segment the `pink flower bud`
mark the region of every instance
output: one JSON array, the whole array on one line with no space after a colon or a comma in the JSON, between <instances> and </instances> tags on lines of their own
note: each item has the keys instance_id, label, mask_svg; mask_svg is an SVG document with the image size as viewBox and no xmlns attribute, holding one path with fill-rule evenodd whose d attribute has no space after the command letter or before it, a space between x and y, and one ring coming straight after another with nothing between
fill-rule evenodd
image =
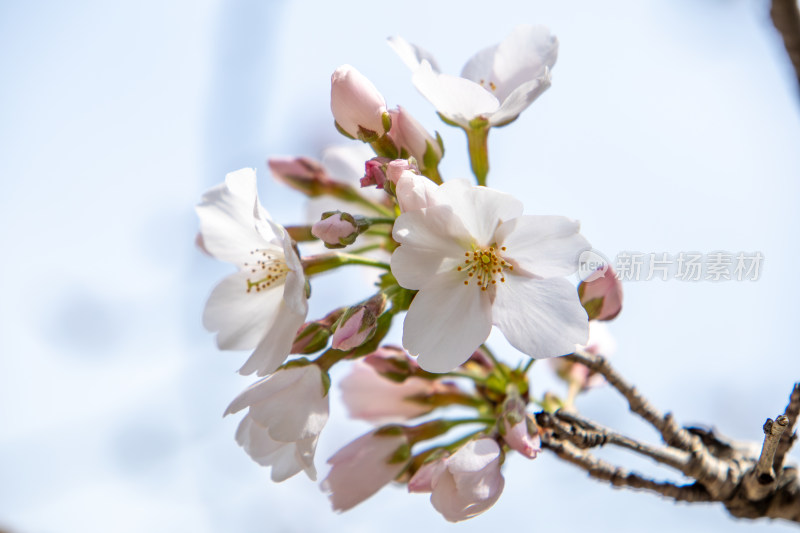
<instances>
[{"instance_id":1,"label":"pink flower bud","mask_svg":"<svg viewBox=\"0 0 800 533\"><path fill-rule=\"evenodd\" d=\"M504 480L500 471L501 450L497 443L491 438L482 438L467 443L451 456L439 459L423 465L409 481L409 489L413 492L431 492L431 503L448 521L457 522L471 518L489 509L499 498L504 486Z\"/></svg>"},{"instance_id":2,"label":"pink flower bud","mask_svg":"<svg viewBox=\"0 0 800 533\"><path fill-rule=\"evenodd\" d=\"M446 468L446 460L449 454L445 454L441 457L424 463L414 474L408 482L408 491L412 493L429 493L433 491L434 482L438 480Z\"/></svg>"},{"instance_id":3,"label":"pink flower bud","mask_svg":"<svg viewBox=\"0 0 800 533\"><path fill-rule=\"evenodd\" d=\"M331 79L331 109L338 127L350 137L359 139L365 142L372 142L383 136L390 127L390 118L387 112L385 99L368 79L350 65L342 65L334 72Z\"/></svg>"},{"instance_id":4,"label":"pink flower bud","mask_svg":"<svg viewBox=\"0 0 800 533\"><path fill-rule=\"evenodd\" d=\"M311 231L312 235L323 241L328 248L340 248L353 243L360 232L359 222L361 222L351 215L337 211L322 213L321 219L313 225Z\"/></svg>"},{"instance_id":5,"label":"pink flower bud","mask_svg":"<svg viewBox=\"0 0 800 533\"><path fill-rule=\"evenodd\" d=\"M364 501L393 480L406 468L410 454L410 446L406 436L399 428L395 431L386 431L382 429L369 433L348 444L328 460L331 470L321 486L324 491L328 492L334 511L345 511Z\"/></svg>"},{"instance_id":6,"label":"pink flower bud","mask_svg":"<svg viewBox=\"0 0 800 533\"><path fill-rule=\"evenodd\" d=\"M332 333L332 326L341 316L345 311L346 308L341 308L333 311L320 320L305 323L298 331L290 353L297 354L308 354L316 352L326 347L328 340Z\"/></svg>"},{"instance_id":7,"label":"pink flower bud","mask_svg":"<svg viewBox=\"0 0 800 533\"><path fill-rule=\"evenodd\" d=\"M524 456L530 459L536 458L541 449L541 441L535 425L530 415L526 415L524 419L512 425L507 418L504 420L505 430L504 440L510 447Z\"/></svg>"},{"instance_id":8,"label":"pink flower bud","mask_svg":"<svg viewBox=\"0 0 800 533\"><path fill-rule=\"evenodd\" d=\"M441 392L449 391L450 387L437 380L430 380L417 377L407 377L401 382L392 381L380 375L371 364L364 361L357 361L353 366L351 371L341 382L342 399L351 418L360 419L377 424L392 422L398 422L426 414L434 409L434 405L422 403L426 397Z\"/></svg>"},{"instance_id":9,"label":"pink flower bud","mask_svg":"<svg viewBox=\"0 0 800 533\"><path fill-rule=\"evenodd\" d=\"M437 165L443 154L442 148L437 139L430 135L418 121L407 111L399 105L397 109L389 111L392 121L392 125L389 134L397 147L407 152L409 156L414 157L422 169Z\"/></svg>"},{"instance_id":10,"label":"pink flower bud","mask_svg":"<svg viewBox=\"0 0 800 533\"><path fill-rule=\"evenodd\" d=\"M403 159L392 160L386 167L386 178L395 185L397 185L399 179L405 172L410 171L416 175L420 174L418 168L407 160Z\"/></svg>"},{"instance_id":11,"label":"pink flower bud","mask_svg":"<svg viewBox=\"0 0 800 533\"><path fill-rule=\"evenodd\" d=\"M623 297L622 285L616 274L610 266L605 266L605 271L599 270L594 273L584 282L579 285L578 289L581 302L586 309L590 320L611 320L617 316L621 310Z\"/></svg>"},{"instance_id":12,"label":"pink flower bud","mask_svg":"<svg viewBox=\"0 0 800 533\"><path fill-rule=\"evenodd\" d=\"M551 364L560 378L579 387L580 392L603 385L607 383L601 374L592 371L583 364L572 362L560 357L549 360ZM578 348L593 355L612 356L616 350L616 342L607 327L602 323L595 321L589 321L589 338L585 346L578 346Z\"/></svg>"},{"instance_id":13,"label":"pink flower bud","mask_svg":"<svg viewBox=\"0 0 800 533\"><path fill-rule=\"evenodd\" d=\"M392 381L401 382L405 379L410 376L419 368L415 359L411 358L403 348L391 345L385 345L380 347L374 352L363 359L364 363L369 365L380 375Z\"/></svg>"},{"instance_id":14,"label":"pink flower bud","mask_svg":"<svg viewBox=\"0 0 800 533\"><path fill-rule=\"evenodd\" d=\"M376 185L378 189L383 189L386 181L386 169L389 162L389 158L383 157L375 157L365 162L365 176L361 178L360 183L362 188L372 185Z\"/></svg>"},{"instance_id":15,"label":"pink flower bud","mask_svg":"<svg viewBox=\"0 0 800 533\"><path fill-rule=\"evenodd\" d=\"M362 345L374 333L376 325L375 316L368 312L366 308L361 307L347 319L338 326L334 332L332 340L332 348L343 351L347 351Z\"/></svg>"},{"instance_id":16,"label":"pink flower bud","mask_svg":"<svg viewBox=\"0 0 800 533\"><path fill-rule=\"evenodd\" d=\"M323 195L331 179L323 167L317 162L312 159L304 157L279 157L270 158L267 162L274 178L292 188L312 197Z\"/></svg>"}]
</instances>

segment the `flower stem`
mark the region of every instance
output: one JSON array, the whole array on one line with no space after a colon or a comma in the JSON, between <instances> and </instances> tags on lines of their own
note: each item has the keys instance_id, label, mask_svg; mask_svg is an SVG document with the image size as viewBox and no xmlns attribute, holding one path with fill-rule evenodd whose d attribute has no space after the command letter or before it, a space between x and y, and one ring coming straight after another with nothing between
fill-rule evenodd
<instances>
[{"instance_id":1,"label":"flower stem","mask_svg":"<svg viewBox=\"0 0 800 533\"><path fill-rule=\"evenodd\" d=\"M479 118L471 121L469 129L465 129L467 136L471 167L477 181L478 185L485 186L489 169L488 152L488 137L490 126L487 120Z\"/></svg>"},{"instance_id":2,"label":"flower stem","mask_svg":"<svg viewBox=\"0 0 800 533\"><path fill-rule=\"evenodd\" d=\"M509 375L506 368L496 357L484 343L481 348L488 357L490 358L504 378L508 379Z\"/></svg>"},{"instance_id":3,"label":"flower stem","mask_svg":"<svg viewBox=\"0 0 800 533\"><path fill-rule=\"evenodd\" d=\"M322 254L305 257L302 260L305 276L311 276L346 265L359 265L370 266L390 271L390 265L384 262L351 253L335 252L337 253Z\"/></svg>"},{"instance_id":4,"label":"flower stem","mask_svg":"<svg viewBox=\"0 0 800 533\"><path fill-rule=\"evenodd\" d=\"M396 218L382 217L367 217L367 220L370 225L379 224L394 224Z\"/></svg>"}]
</instances>

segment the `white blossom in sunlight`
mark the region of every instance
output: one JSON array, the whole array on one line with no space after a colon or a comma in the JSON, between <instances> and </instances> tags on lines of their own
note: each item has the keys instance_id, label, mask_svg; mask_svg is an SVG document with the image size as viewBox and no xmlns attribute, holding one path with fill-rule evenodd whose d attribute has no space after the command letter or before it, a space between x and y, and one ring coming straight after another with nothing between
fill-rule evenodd
<instances>
[{"instance_id":1,"label":"white blossom in sunlight","mask_svg":"<svg viewBox=\"0 0 800 533\"><path fill-rule=\"evenodd\" d=\"M232 263L238 268L237 272L227 277L214 288L207 302L203 316L203 324L209 331L216 332L218 347L225 350L255 350L239 372L243 374L256 373L261 376L271 373L281 365L289 353L297 331L304 323L308 308L303 270L300 260L293 247L293 243L283 227L273 222L258 200L255 170L243 169L227 175L224 183L209 190L196 210L200 220L200 234L204 250L218 259Z\"/></svg>"},{"instance_id":2,"label":"white blossom in sunlight","mask_svg":"<svg viewBox=\"0 0 800 533\"><path fill-rule=\"evenodd\" d=\"M404 62L413 72L412 81L423 96L429 100L444 119L466 129L470 129L470 122L479 117L486 119L490 126L501 126L511 122L550 86L550 70L557 59L558 41L545 26L520 25L502 42L484 49L473 56L463 68L460 77L441 73L431 54L399 37L389 38L390 44Z\"/></svg>"},{"instance_id":3,"label":"white blossom in sunlight","mask_svg":"<svg viewBox=\"0 0 800 533\"><path fill-rule=\"evenodd\" d=\"M515 348L535 358L553 357L572 353L576 344L584 344L588 336L588 320L574 286L563 277L576 272L578 255L591 246L579 232L579 223L566 217L522 215L522 203L511 195L485 187L473 186L462 180L455 180L433 189L427 188L424 196L417 196L416 209L402 213L394 225L393 237L400 244L391 257L391 270L401 286L418 291L404 320L403 345L412 355L417 355L420 366L429 372L447 372L461 364L486 340L494 323ZM399 181L427 179L409 173Z\"/></svg>"},{"instance_id":4,"label":"white blossom in sunlight","mask_svg":"<svg viewBox=\"0 0 800 533\"><path fill-rule=\"evenodd\" d=\"M272 480L278 482L285 480L303 470L311 480L316 480L316 472L313 460L319 435L327 421L329 410L329 405L320 368L313 364L282 369L250 386L235 399L226 410L225 415L237 412L249 406L248 413L239 425L236 435L236 440L254 460L263 466L270 466Z\"/></svg>"}]
</instances>

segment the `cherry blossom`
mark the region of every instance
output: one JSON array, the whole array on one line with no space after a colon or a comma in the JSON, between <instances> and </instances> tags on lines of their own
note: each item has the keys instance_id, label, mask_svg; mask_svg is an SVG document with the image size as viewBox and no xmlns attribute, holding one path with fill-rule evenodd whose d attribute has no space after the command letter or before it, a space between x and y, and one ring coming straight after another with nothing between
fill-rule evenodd
<instances>
[{"instance_id":1,"label":"cherry blossom","mask_svg":"<svg viewBox=\"0 0 800 533\"><path fill-rule=\"evenodd\" d=\"M465 129L469 129L473 120L477 118L485 119L492 126L501 126L511 122L551 85L549 72L557 58L558 41L545 26L520 25L516 27L504 41L480 51L471 58L464 67L459 77L441 73L431 54L399 37L390 38L389 43L408 67L413 71L412 81L419 91L433 104L444 119Z\"/></svg>"},{"instance_id":2,"label":"cherry blossom","mask_svg":"<svg viewBox=\"0 0 800 533\"><path fill-rule=\"evenodd\" d=\"M241 422L236 433L236 440L254 460L263 466L270 466L272 481L282 481L304 470L310 479L316 480L316 472L313 461L319 435L327 420L329 411L328 400L323 381L323 375L318 366L311 364L282 369L252 385L238 396L227 408L225 415L238 412L247 407L248 413Z\"/></svg>"},{"instance_id":3,"label":"cherry blossom","mask_svg":"<svg viewBox=\"0 0 800 533\"><path fill-rule=\"evenodd\" d=\"M277 369L289 353L297 331L303 324L308 310L303 269L291 239L284 228L272 221L258 200L256 186L256 175L254 169L243 169L227 175L224 183L209 190L196 210L200 221L200 233L205 250L218 259L233 263L239 271L227 277L214 288L207 302L203 316L204 327L217 334L218 347L225 350L254 350L239 373L265 375Z\"/></svg>"},{"instance_id":4,"label":"cherry blossom","mask_svg":"<svg viewBox=\"0 0 800 533\"><path fill-rule=\"evenodd\" d=\"M391 270L401 286L418 291L404 320L403 345L411 354L419 356L420 367L431 372L447 372L464 362L487 339L494 323L515 348L535 358L553 357L572 353L576 344L584 344L588 336L588 320L574 287L565 277L576 271L578 255L590 245L579 232L579 223L566 217L522 215L522 203L512 196L489 188L469 185L466 181L452 180L434 189L427 189L424 199L417 202L418 209L408 210L399 216L393 228L393 237L400 245L391 258ZM422 180L426 178L407 176L408 180Z\"/></svg>"}]
</instances>

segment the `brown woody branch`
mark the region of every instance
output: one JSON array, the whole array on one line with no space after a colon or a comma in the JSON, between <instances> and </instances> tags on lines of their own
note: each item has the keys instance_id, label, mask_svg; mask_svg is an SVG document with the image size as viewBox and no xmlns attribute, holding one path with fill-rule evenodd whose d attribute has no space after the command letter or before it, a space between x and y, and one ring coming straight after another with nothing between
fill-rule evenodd
<instances>
[{"instance_id":1,"label":"brown woody branch","mask_svg":"<svg viewBox=\"0 0 800 533\"><path fill-rule=\"evenodd\" d=\"M785 48L793 65L798 82L800 84L800 10L798 10L798 5L797 0L772 0L770 14L772 20L775 27L781 34Z\"/></svg>"}]
</instances>

